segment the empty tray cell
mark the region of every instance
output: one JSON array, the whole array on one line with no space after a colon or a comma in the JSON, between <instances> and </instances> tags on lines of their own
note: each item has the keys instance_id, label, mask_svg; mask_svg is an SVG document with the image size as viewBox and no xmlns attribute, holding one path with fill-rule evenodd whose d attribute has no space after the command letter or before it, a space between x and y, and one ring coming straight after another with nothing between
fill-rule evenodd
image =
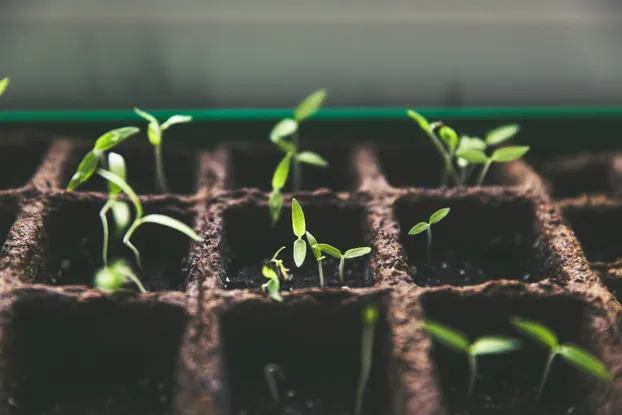
<instances>
[{"instance_id":1,"label":"empty tray cell","mask_svg":"<svg viewBox=\"0 0 622 415\"><path fill-rule=\"evenodd\" d=\"M36 291L29 291L15 305L8 328L11 341L4 340L6 372L10 396L9 403L15 413L30 415L92 414L97 415L148 415L168 414L174 385L174 367L187 316L182 308L164 304L128 302L123 304L103 299L92 299L87 301L38 295Z\"/></svg>"},{"instance_id":2,"label":"empty tray cell","mask_svg":"<svg viewBox=\"0 0 622 415\"><path fill-rule=\"evenodd\" d=\"M293 243L296 238L293 233L290 204L284 207L279 221L273 228L267 205L249 202L229 207L224 214L224 232L221 252L224 264L224 277L223 286L229 289L240 288L258 289L267 280L262 274L262 266L270 260L279 248L285 247L279 256L289 270L290 280L281 280L281 289L286 291L294 289L320 286L318 263L312 253L306 238L307 248L306 258L302 267L296 268L293 259ZM299 200L305 215L307 231L311 233L319 243L329 243L343 252L354 247L370 246L365 211L360 205L349 203L341 203L336 200L329 202L320 200L306 201ZM370 254L344 261L344 283L340 281L338 271L340 261L326 254L326 259L321 261L326 287L359 287L372 285L369 270Z\"/></svg>"},{"instance_id":3,"label":"empty tray cell","mask_svg":"<svg viewBox=\"0 0 622 415\"><path fill-rule=\"evenodd\" d=\"M355 394L360 372L361 330L361 310L365 300L343 302L330 298L314 302L307 301L288 305L251 301L233 308L221 317L222 349L225 356L226 383L225 390L229 398L230 415L298 414L303 415L353 415ZM389 394L389 369L392 347L384 307L375 328L371 371L363 401L363 414L391 414ZM267 365L273 365L283 374L276 378L280 403L274 402L264 374Z\"/></svg>"},{"instance_id":4,"label":"empty tray cell","mask_svg":"<svg viewBox=\"0 0 622 415\"><path fill-rule=\"evenodd\" d=\"M45 267L39 282L54 285L83 285L92 286L95 272L103 265L102 258L103 235L99 212L105 202L80 199L64 202L56 201L45 220L44 257ZM110 263L116 259L126 259L132 266L148 291L169 290L183 290L186 284L186 263L191 241L186 235L166 227L149 223L141 226L132 237L131 241L140 252L143 270L138 269L132 251L121 242L122 236L114 235L114 223L109 215L109 224L111 233L108 257ZM143 203L145 215L152 213L165 214L192 226L193 214L185 208L171 204Z\"/></svg>"},{"instance_id":5,"label":"empty tray cell","mask_svg":"<svg viewBox=\"0 0 622 415\"><path fill-rule=\"evenodd\" d=\"M520 340L522 349L506 354L481 356L477 358L478 369L472 396L467 393L470 373L466 355L435 342L432 352L444 398L451 414L506 415L540 414L545 415L587 414L594 413L587 398L591 388L603 386L556 356L539 402L536 398L548 355L547 349L516 330L510 322L512 316L524 317L542 323L553 330L562 344L569 342L588 348L602 339L588 336L589 319L584 304L575 298L556 295L545 298L514 290L513 294L498 293L476 294L458 294L445 292L429 293L423 296L425 318L444 324L465 334L472 341L481 336L496 335L506 336Z\"/></svg>"},{"instance_id":6,"label":"empty tray cell","mask_svg":"<svg viewBox=\"0 0 622 415\"><path fill-rule=\"evenodd\" d=\"M500 193L492 197L483 193L448 199L440 197L406 197L397 201L394 210L399 222L401 242L406 252L411 277L417 285L424 286L454 285L459 286L474 285L493 280L505 279L526 282L534 282L555 274L549 252L539 233L540 226L535 214L536 208L531 200L507 193ZM426 232L415 235L408 235L411 228L420 222L427 222L432 214L438 210L447 207L451 209L449 215L439 222L431 226L432 240L430 257L428 253L428 237Z\"/></svg>"},{"instance_id":7,"label":"empty tray cell","mask_svg":"<svg viewBox=\"0 0 622 415\"><path fill-rule=\"evenodd\" d=\"M34 140L29 137L25 137L21 141L11 140L0 145L0 190L24 187L32 178L45 157L50 143L43 139Z\"/></svg>"},{"instance_id":8,"label":"empty tray cell","mask_svg":"<svg viewBox=\"0 0 622 415\"><path fill-rule=\"evenodd\" d=\"M154 148L146 145L131 145L124 143L111 151L122 155L126 161L127 171L127 182L137 194L150 194L161 193L156 186L157 178ZM169 189L169 193L188 195L195 193L198 167L196 154L188 150L167 146L166 141L163 145L163 158L164 172ZM80 144L73 150L73 154L65 169L63 185L68 184L85 154L92 148L88 144ZM91 179L77 189L81 191L88 191L107 192L107 185L105 179L95 174Z\"/></svg>"},{"instance_id":9,"label":"empty tray cell","mask_svg":"<svg viewBox=\"0 0 622 415\"><path fill-rule=\"evenodd\" d=\"M415 187L424 188L437 188L441 186L444 165L441 156L435 149L414 144L388 144L384 145L378 145L377 154L381 170L388 184L395 188ZM493 164L486 175L484 185L516 186L516 180L507 169L507 164ZM466 176L468 185L475 185L481 166L474 166ZM454 181L449 181L453 185Z\"/></svg>"},{"instance_id":10,"label":"empty tray cell","mask_svg":"<svg viewBox=\"0 0 622 415\"><path fill-rule=\"evenodd\" d=\"M227 185L228 189L253 188L268 191L272 189L272 177L277 166L285 154L276 147L265 145L241 145L228 147L229 156L227 178ZM322 156L328 163L328 167L322 167L301 163L301 176L302 182L300 190L307 191L315 190L319 188L326 188L336 191L348 191L355 190L354 170L352 153L352 149L344 146L332 147L307 148L303 146L303 150L312 151ZM291 192L294 179L294 168L292 162L287 183L283 191Z\"/></svg>"},{"instance_id":11,"label":"empty tray cell","mask_svg":"<svg viewBox=\"0 0 622 415\"><path fill-rule=\"evenodd\" d=\"M614 157L610 154L594 154L590 153L559 157L553 160L539 164L537 170L549 183L551 187L551 194L554 199L561 199L575 197L582 194L610 194L615 193L615 187L616 183L614 169Z\"/></svg>"}]
</instances>

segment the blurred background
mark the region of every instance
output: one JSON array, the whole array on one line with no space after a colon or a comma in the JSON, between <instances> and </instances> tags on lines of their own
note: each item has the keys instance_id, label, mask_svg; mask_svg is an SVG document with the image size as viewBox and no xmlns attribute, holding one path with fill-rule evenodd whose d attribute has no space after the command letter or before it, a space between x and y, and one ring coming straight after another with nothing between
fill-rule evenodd
<instances>
[{"instance_id":1,"label":"blurred background","mask_svg":"<svg viewBox=\"0 0 622 415\"><path fill-rule=\"evenodd\" d=\"M328 106L401 106L596 105L622 104L622 1L618 0L277 0L105 0L0 0L0 77L11 76L12 84L0 103L3 109L63 109L126 108L136 105L150 108L291 107L314 88L325 87L329 90Z\"/></svg>"}]
</instances>

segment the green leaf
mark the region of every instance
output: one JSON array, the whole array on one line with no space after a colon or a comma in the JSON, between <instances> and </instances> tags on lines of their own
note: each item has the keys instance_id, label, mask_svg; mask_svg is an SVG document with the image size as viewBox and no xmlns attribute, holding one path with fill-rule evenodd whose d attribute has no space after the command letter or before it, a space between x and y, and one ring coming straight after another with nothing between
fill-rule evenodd
<instances>
[{"instance_id":1,"label":"green leaf","mask_svg":"<svg viewBox=\"0 0 622 415\"><path fill-rule=\"evenodd\" d=\"M124 127L109 131L98 138L95 143L94 149L100 151L106 151L114 147L133 135L139 132L139 129L135 127Z\"/></svg>"},{"instance_id":2,"label":"green leaf","mask_svg":"<svg viewBox=\"0 0 622 415\"><path fill-rule=\"evenodd\" d=\"M274 189L270 194L269 199L269 206L272 222L273 225L277 223L281 213L283 204L283 197L281 193L278 189Z\"/></svg>"},{"instance_id":3,"label":"green leaf","mask_svg":"<svg viewBox=\"0 0 622 415\"><path fill-rule=\"evenodd\" d=\"M420 128L427 132L428 131L430 130L430 125L429 123L423 116L416 112L412 110L407 110L407 115L411 118L415 120L419 124Z\"/></svg>"},{"instance_id":4,"label":"green leaf","mask_svg":"<svg viewBox=\"0 0 622 415\"><path fill-rule=\"evenodd\" d=\"M434 224L439 222L445 218L450 212L450 208L444 208L435 212L430 218L429 224Z\"/></svg>"},{"instance_id":5,"label":"green leaf","mask_svg":"<svg viewBox=\"0 0 622 415\"><path fill-rule=\"evenodd\" d=\"M360 248L355 248L347 250L343 255L343 257L347 259L351 259L359 257L366 255L370 253L372 249L369 247L358 247Z\"/></svg>"},{"instance_id":6,"label":"green leaf","mask_svg":"<svg viewBox=\"0 0 622 415\"><path fill-rule=\"evenodd\" d=\"M151 144L156 147L160 145L162 140L162 131L160 126L156 123L150 123L148 126L147 130L147 134L150 144Z\"/></svg>"},{"instance_id":7,"label":"green leaf","mask_svg":"<svg viewBox=\"0 0 622 415\"><path fill-rule=\"evenodd\" d=\"M373 305L367 305L362 311L362 319L363 323L369 326L373 326L377 321L379 317L378 307L377 306L372 304Z\"/></svg>"},{"instance_id":8,"label":"green leaf","mask_svg":"<svg viewBox=\"0 0 622 415\"><path fill-rule=\"evenodd\" d=\"M108 167L109 171L118 176L126 182L126 166L124 158L120 155L112 152L108 154ZM109 195L114 196L119 194L122 190L118 186L111 182L108 182Z\"/></svg>"},{"instance_id":9,"label":"green leaf","mask_svg":"<svg viewBox=\"0 0 622 415\"><path fill-rule=\"evenodd\" d=\"M10 81L8 77L6 77L0 80L0 95L1 97L8 87L10 83Z\"/></svg>"},{"instance_id":10,"label":"green leaf","mask_svg":"<svg viewBox=\"0 0 622 415\"><path fill-rule=\"evenodd\" d=\"M194 230L182 222L178 220L164 215L158 214L150 214L140 219L140 224L146 223L150 223L162 225L178 231L185 234L192 239L197 242L202 241L202 238L195 233Z\"/></svg>"},{"instance_id":11,"label":"green leaf","mask_svg":"<svg viewBox=\"0 0 622 415\"><path fill-rule=\"evenodd\" d=\"M323 252L337 259L341 259L342 255L340 251L336 248L328 244L322 244L317 244L311 247L318 249Z\"/></svg>"},{"instance_id":12,"label":"green leaf","mask_svg":"<svg viewBox=\"0 0 622 415\"><path fill-rule=\"evenodd\" d=\"M313 246L317 245L317 241L315 237L310 233L307 230L306 234L307 240L309 244L312 248L312 252L313 252L315 258L318 259L322 257L322 255L321 250L318 249Z\"/></svg>"},{"instance_id":13,"label":"green leaf","mask_svg":"<svg viewBox=\"0 0 622 415\"><path fill-rule=\"evenodd\" d=\"M173 125L192 122L191 121L193 120L191 116L179 115L174 115L169 118L163 125L162 123L161 129L162 131L166 130Z\"/></svg>"},{"instance_id":14,"label":"green leaf","mask_svg":"<svg viewBox=\"0 0 622 415\"><path fill-rule=\"evenodd\" d=\"M408 233L410 235L416 235L428 230L430 226L427 222L421 222L412 227Z\"/></svg>"},{"instance_id":15,"label":"green leaf","mask_svg":"<svg viewBox=\"0 0 622 415\"><path fill-rule=\"evenodd\" d=\"M88 152L80 163L76 172L71 179L69 185L68 183L67 190L70 191L75 190L79 186L85 182L92 176L96 169L99 162L99 157L97 153L93 151Z\"/></svg>"},{"instance_id":16,"label":"green leaf","mask_svg":"<svg viewBox=\"0 0 622 415\"><path fill-rule=\"evenodd\" d=\"M486 149L487 145L482 139L474 137L462 136L460 140L460 145L459 143L458 151L474 150L480 150L482 151Z\"/></svg>"},{"instance_id":17,"label":"green leaf","mask_svg":"<svg viewBox=\"0 0 622 415\"><path fill-rule=\"evenodd\" d=\"M518 133L520 129L519 125L514 124L512 125L507 125L498 127L488 132L485 140L488 145L497 145L512 138Z\"/></svg>"},{"instance_id":18,"label":"green leaf","mask_svg":"<svg viewBox=\"0 0 622 415\"><path fill-rule=\"evenodd\" d=\"M117 271L112 267L104 267L97 271L95 278L94 285L99 289L106 292L115 292L122 288L126 281L124 277Z\"/></svg>"},{"instance_id":19,"label":"green leaf","mask_svg":"<svg viewBox=\"0 0 622 415\"><path fill-rule=\"evenodd\" d=\"M585 372L593 375L603 380L608 381L612 379L612 375L606 365L595 356L583 349L575 345L569 344L560 346L558 353L564 357L567 361L579 369Z\"/></svg>"},{"instance_id":20,"label":"green leaf","mask_svg":"<svg viewBox=\"0 0 622 415\"><path fill-rule=\"evenodd\" d=\"M306 151L300 153L295 156L297 160L304 163L322 167L328 167L328 162L319 155L312 152Z\"/></svg>"},{"instance_id":21,"label":"green leaf","mask_svg":"<svg viewBox=\"0 0 622 415\"><path fill-rule=\"evenodd\" d=\"M547 327L535 321L520 317L514 316L511 320L512 324L520 331L529 337L552 349L558 346L557 336Z\"/></svg>"},{"instance_id":22,"label":"green leaf","mask_svg":"<svg viewBox=\"0 0 622 415\"><path fill-rule=\"evenodd\" d=\"M283 119L276 124L271 131L270 136L271 141L275 143L279 141L284 138L293 134L297 131L298 124L295 120L291 119Z\"/></svg>"},{"instance_id":23,"label":"green leaf","mask_svg":"<svg viewBox=\"0 0 622 415\"><path fill-rule=\"evenodd\" d=\"M121 178L115 174L103 169L97 169L97 173L105 179L112 182L122 189L124 193L128 196L134 205L136 212L136 218L141 218L143 213L142 205L139 198L130 186Z\"/></svg>"},{"instance_id":24,"label":"green leaf","mask_svg":"<svg viewBox=\"0 0 622 415\"><path fill-rule=\"evenodd\" d=\"M306 257L306 242L302 239L296 239L294 242L294 248L293 246L294 251L293 255L295 264L298 267L302 266Z\"/></svg>"},{"instance_id":25,"label":"green leaf","mask_svg":"<svg viewBox=\"0 0 622 415\"><path fill-rule=\"evenodd\" d=\"M492 156L493 161L498 162L509 162L520 158L529 151L530 147L526 146L516 146L512 147L507 147L501 148L495 151Z\"/></svg>"},{"instance_id":26,"label":"green leaf","mask_svg":"<svg viewBox=\"0 0 622 415\"><path fill-rule=\"evenodd\" d=\"M423 323L424 329L430 333L432 337L441 343L453 349L469 353L470 342L466 336L460 332L440 323L428 320Z\"/></svg>"},{"instance_id":27,"label":"green leaf","mask_svg":"<svg viewBox=\"0 0 622 415\"><path fill-rule=\"evenodd\" d=\"M291 142L284 140L279 140L281 141L276 141L274 144L278 147L285 153L292 153L292 154L296 152L296 150L295 146Z\"/></svg>"},{"instance_id":28,"label":"green leaf","mask_svg":"<svg viewBox=\"0 0 622 415\"><path fill-rule=\"evenodd\" d=\"M458 145L458 137L456 132L451 128L447 126L443 126L439 131L439 134L441 138L450 149L455 149Z\"/></svg>"},{"instance_id":29,"label":"green leaf","mask_svg":"<svg viewBox=\"0 0 622 415\"><path fill-rule=\"evenodd\" d=\"M116 201L111 205L111 209L117 235L123 234L121 233L128 228L131 222L131 215L130 208L129 204L123 201Z\"/></svg>"},{"instance_id":30,"label":"green leaf","mask_svg":"<svg viewBox=\"0 0 622 415\"><path fill-rule=\"evenodd\" d=\"M285 185L287 181L290 169L292 153L288 153L279 163L274 173L272 180L272 186L273 190L281 190Z\"/></svg>"},{"instance_id":31,"label":"green leaf","mask_svg":"<svg viewBox=\"0 0 622 415\"><path fill-rule=\"evenodd\" d=\"M268 266L264 265L262 269L262 274L265 278L270 279L278 279L278 276L275 270Z\"/></svg>"},{"instance_id":32,"label":"green leaf","mask_svg":"<svg viewBox=\"0 0 622 415\"><path fill-rule=\"evenodd\" d=\"M315 91L305 98L298 106L295 110L295 119L299 122L309 118L317 112L322 105L326 97L327 93L326 89L321 89Z\"/></svg>"},{"instance_id":33,"label":"green leaf","mask_svg":"<svg viewBox=\"0 0 622 415\"><path fill-rule=\"evenodd\" d=\"M136 107L134 107L134 109L135 113L148 122L148 123L159 124L156 118L147 112L140 109Z\"/></svg>"},{"instance_id":34,"label":"green leaf","mask_svg":"<svg viewBox=\"0 0 622 415\"><path fill-rule=\"evenodd\" d=\"M499 354L511 352L520 349L521 345L520 341L511 338L496 336L479 337L470 347L470 353L474 355Z\"/></svg>"},{"instance_id":35,"label":"green leaf","mask_svg":"<svg viewBox=\"0 0 622 415\"><path fill-rule=\"evenodd\" d=\"M305 235L306 229L305 219L304 214L302 208L295 198L292 201L292 221L293 231L296 236L301 239Z\"/></svg>"},{"instance_id":36,"label":"green leaf","mask_svg":"<svg viewBox=\"0 0 622 415\"><path fill-rule=\"evenodd\" d=\"M457 151L456 156L464 159L470 163L475 164L483 164L488 162L488 158L484 152L480 150L466 150L462 151Z\"/></svg>"},{"instance_id":37,"label":"green leaf","mask_svg":"<svg viewBox=\"0 0 622 415\"><path fill-rule=\"evenodd\" d=\"M262 288L267 291L270 298L277 302L281 302L284 300L283 299L279 292L280 290L280 283L278 279L270 279L266 284L262 285Z\"/></svg>"}]
</instances>

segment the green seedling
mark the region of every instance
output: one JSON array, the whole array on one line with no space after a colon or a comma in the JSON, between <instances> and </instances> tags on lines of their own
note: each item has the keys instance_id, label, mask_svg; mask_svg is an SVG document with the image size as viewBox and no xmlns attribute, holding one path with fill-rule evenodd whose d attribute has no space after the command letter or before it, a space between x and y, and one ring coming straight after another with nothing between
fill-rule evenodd
<instances>
[{"instance_id":1,"label":"green seedling","mask_svg":"<svg viewBox=\"0 0 622 415\"><path fill-rule=\"evenodd\" d=\"M158 214L151 214L143 217L143 209L142 204L133 189L119 176L109 171L99 168L96 172L105 179L117 186L126 194L134 206L135 210L135 217L133 222L123 237L123 243L133 251L138 266L142 270L142 265L139 251L130 241L133 234L140 226L149 223L165 226L183 233L192 239L198 242L203 240L191 228L180 221L164 215Z\"/></svg>"},{"instance_id":2,"label":"green seedling","mask_svg":"<svg viewBox=\"0 0 622 415\"><path fill-rule=\"evenodd\" d=\"M273 363L269 363L264 366L264 375L273 400L277 403L281 402L280 401L280 397L277 380L277 377L284 378L284 374L279 365Z\"/></svg>"},{"instance_id":3,"label":"green seedling","mask_svg":"<svg viewBox=\"0 0 622 415\"><path fill-rule=\"evenodd\" d=\"M154 116L138 108L134 108L135 112L149 123L147 132L149 141L154 146L154 151L156 171L156 176L155 181L156 187L160 192L165 193L169 191L168 183L165 175L162 157L162 140L163 132L173 125L191 122L192 116L176 115L172 116L161 125Z\"/></svg>"},{"instance_id":4,"label":"green seedling","mask_svg":"<svg viewBox=\"0 0 622 415\"><path fill-rule=\"evenodd\" d=\"M139 129L135 127L122 127L124 128L114 129L104 134L97 139L92 150L87 153L82 160L79 165L76 172L72 177L67 187L68 192L74 190L87 181L93 175L100 164L107 169L106 162L105 152L113 148L135 134L139 132Z\"/></svg>"},{"instance_id":5,"label":"green seedling","mask_svg":"<svg viewBox=\"0 0 622 415\"><path fill-rule=\"evenodd\" d=\"M306 226L304 213L298 201L294 198L292 201L292 221L293 233L298 238L294 241L293 252L293 256L296 267L301 267L306 257L306 250L307 252L306 242L302 238L306 233Z\"/></svg>"},{"instance_id":6,"label":"green seedling","mask_svg":"<svg viewBox=\"0 0 622 415\"><path fill-rule=\"evenodd\" d=\"M318 268L320 283L320 288L324 288L325 285L324 280L324 276L323 272L322 261L326 258L322 254L322 250L315 248L318 243L313 235L307 231L306 234L308 243L312 247L312 251L315 258L318 264Z\"/></svg>"},{"instance_id":7,"label":"green seedling","mask_svg":"<svg viewBox=\"0 0 622 415\"><path fill-rule=\"evenodd\" d=\"M553 363L554 358L558 355L562 357L569 363L577 368L602 380L607 381L611 380L612 376L607 366L596 357L587 351L573 344L560 344L556 334L549 328L542 324L532 320L516 316L512 318L512 323L516 329L540 344L548 348L549 352L543 375L538 391L537 397L540 397Z\"/></svg>"},{"instance_id":8,"label":"green seedling","mask_svg":"<svg viewBox=\"0 0 622 415\"><path fill-rule=\"evenodd\" d=\"M283 263L283 260L278 259L278 255L281 254L279 253L287 247L283 246L276 252L270 261L280 272L284 280L289 280L290 276L289 278L288 272L290 270L286 268Z\"/></svg>"},{"instance_id":9,"label":"green seedling","mask_svg":"<svg viewBox=\"0 0 622 415\"><path fill-rule=\"evenodd\" d=\"M429 222L421 222L412 227L408 233L410 235L416 235L421 233L425 231L427 232L427 248L428 258L431 258L432 232L432 225L437 223L444 219L450 212L450 208L443 208L433 213L430 217Z\"/></svg>"},{"instance_id":10,"label":"green seedling","mask_svg":"<svg viewBox=\"0 0 622 415\"><path fill-rule=\"evenodd\" d=\"M369 379L372 363L375 326L379 316L378 308L374 305L367 305L362 311L362 326L361 349L361 372L359 378L355 400L355 415L360 415L362 410L363 398L364 391Z\"/></svg>"},{"instance_id":11,"label":"green seedling","mask_svg":"<svg viewBox=\"0 0 622 415\"><path fill-rule=\"evenodd\" d=\"M278 302L284 301L280 294L280 283L276 271L268 266L264 265L262 269L262 275L269 280L261 286L263 291L267 292L269 297Z\"/></svg>"},{"instance_id":12,"label":"green seedling","mask_svg":"<svg viewBox=\"0 0 622 415\"><path fill-rule=\"evenodd\" d=\"M0 96L2 96L8 87L10 83L10 81L8 77L6 77L0 80Z\"/></svg>"},{"instance_id":13,"label":"green seedling","mask_svg":"<svg viewBox=\"0 0 622 415\"><path fill-rule=\"evenodd\" d=\"M529 151L530 147L526 146L515 146L511 147L506 147L495 150L489 158L483 150L467 150L457 153L457 156L464 159L469 163L474 164L483 164L480 174L477 181L477 186L481 186L489 169L493 163L504 163L513 161L519 159Z\"/></svg>"},{"instance_id":14,"label":"green seedling","mask_svg":"<svg viewBox=\"0 0 622 415\"><path fill-rule=\"evenodd\" d=\"M520 349L520 342L516 339L500 336L486 336L480 337L471 343L467 336L456 330L440 323L428 320L423 323L424 329L436 340L440 343L456 351L467 354L469 364L470 374L468 390L468 395L472 394L477 374L477 357L484 355L508 353Z\"/></svg>"},{"instance_id":15,"label":"green seedling","mask_svg":"<svg viewBox=\"0 0 622 415\"><path fill-rule=\"evenodd\" d=\"M312 247L333 257L340 261L339 266L339 277L342 283L344 282L344 265L346 259L352 259L366 255L371 252L371 247L360 247L347 250L343 255L338 249L328 244L321 243L312 246Z\"/></svg>"},{"instance_id":16,"label":"green seedling","mask_svg":"<svg viewBox=\"0 0 622 415\"><path fill-rule=\"evenodd\" d=\"M125 260L116 260L109 266L105 266L99 270L97 272L95 276L95 286L99 289L105 292L112 293L120 291L128 283L134 283L140 291L145 294L146 290L139 279Z\"/></svg>"},{"instance_id":17,"label":"green seedling","mask_svg":"<svg viewBox=\"0 0 622 415\"><path fill-rule=\"evenodd\" d=\"M270 212L273 226L278 220L282 211L283 201L283 197L281 191L287 181L290 169L291 160L293 153L287 153L278 165L274 173L272 181L272 192L270 193L269 202Z\"/></svg>"}]
</instances>

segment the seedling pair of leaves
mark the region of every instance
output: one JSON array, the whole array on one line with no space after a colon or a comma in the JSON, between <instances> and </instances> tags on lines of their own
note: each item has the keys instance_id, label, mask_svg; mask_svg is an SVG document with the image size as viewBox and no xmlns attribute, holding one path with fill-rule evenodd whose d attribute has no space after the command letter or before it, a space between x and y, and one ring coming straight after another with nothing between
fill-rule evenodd
<instances>
[{"instance_id":1,"label":"seedling pair of leaves","mask_svg":"<svg viewBox=\"0 0 622 415\"><path fill-rule=\"evenodd\" d=\"M450 212L451 208L442 208L431 215L428 222L421 222L412 227L408 233L410 235L415 235L419 234L423 232L427 232L427 248L428 258L431 259L432 233L432 225L437 223L444 219Z\"/></svg>"},{"instance_id":2,"label":"seedling pair of leaves","mask_svg":"<svg viewBox=\"0 0 622 415\"><path fill-rule=\"evenodd\" d=\"M272 191L270 195L270 212L273 224L278 221L282 209L283 201L282 190L287 182L293 160L293 191L300 190L302 181L301 170L301 163L324 167L328 166L327 161L317 154L309 151L300 151L298 130L302 122L310 118L319 110L325 99L327 93L325 89L321 89L312 93L302 101L294 111L294 118L287 118L280 121L274 126L270 134L270 139L285 155L277 166L272 179ZM292 141L286 139L293 135Z\"/></svg>"},{"instance_id":3,"label":"seedling pair of leaves","mask_svg":"<svg viewBox=\"0 0 622 415\"><path fill-rule=\"evenodd\" d=\"M281 247L273 256L270 262L270 265L265 265L262 268L262 275L269 280L266 283L262 285L262 290L268 293L269 297L278 302L282 302L283 300L279 293L280 291L280 283L277 271L269 266L273 265L280 273L284 280L290 280L289 271L284 265L282 260L278 258L279 254L287 247Z\"/></svg>"}]
</instances>

